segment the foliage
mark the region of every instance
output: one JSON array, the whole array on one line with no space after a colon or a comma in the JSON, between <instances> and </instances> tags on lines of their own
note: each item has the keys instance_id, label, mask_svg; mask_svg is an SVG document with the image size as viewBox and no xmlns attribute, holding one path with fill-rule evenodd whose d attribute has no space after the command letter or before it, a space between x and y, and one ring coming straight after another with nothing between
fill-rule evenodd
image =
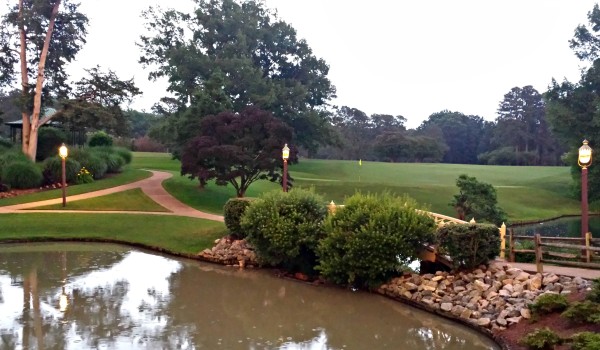
<instances>
[{"instance_id":1,"label":"foliage","mask_svg":"<svg viewBox=\"0 0 600 350\"><path fill-rule=\"evenodd\" d=\"M496 226L487 224L463 224L451 223L438 228L437 234L439 241L440 250L449 255L455 268L464 268L469 269L474 268L482 264L486 264L500 254L500 241L498 228Z\"/></svg>"},{"instance_id":2,"label":"foliage","mask_svg":"<svg viewBox=\"0 0 600 350\"><path fill-rule=\"evenodd\" d=\"M286 193L279 190L266 193L259 199L251 202L242 218L241 225L242 230L247 234L247 240L255 247L259 261L263 264L283 267L290 271L299 271L309 274L313 274L313 269L316 264L316 250L318 242L324 237L323 222L327 214L327 209L323 199L311 191L299 189L295 189Z\"/></svg>"},{"instance_id":3,"label":"foliage","mask_svg":"<svg viewBox=\"0 0 600 350\"><path fill-rule=\"evenodd\" d=\"M120 156L124 160L126 164L130 164L133 158L133 156L132 152L128 149L121 147L112 147L112 151L116 154Z\"/></svg>"},{"instance_id":4,"label":"foliage","mask_svg":"<svg viewBox=\"0 0 600 350\"><path fill-rule=\"evenodd\" d=\"M144 137L136 138L133 142L132 150L140 152L166 152L167 148L161 143L153 139L148 136L142 136Z\"/></svg>"},{"instance_id":5,"label":"foliage","mask_svg":"<svg viewBox=\"0 0 600 350\"><path fill-rule=\"evenodd\" d=\"M600 303L600 278L596 278L592 283L592 286L590 291L586 294L586 299L596 303Z\"/></svg>"},{"instance_id":6,"label":"foliage","mask_svg":"<svg viewBox=\"0 0 600 350\"><path fill-rule=\"evenodd\" d=\"M60 183L62 180L62 160L59 156L55 156L45 159L43 166L43 172L44 178L47 183ZM70 157L65 158L66 179L67 183L72 183L76 182L77 174L81 166L79 162L75 160Z\"/></svg>"},{"instance_id":7,"label":"foliage","mask_svg":"<svg viewBox=\"0 0 600 350\"><path fill-rule=\"evenodd\" d=\"M246 210L250 205L251 202L249 198L232 198L227 201L223 209L224 215L224 221L226 226L232 234L234 234L239 238L245 238L247 235L241 227L241 221L242 217Z\"/></svg>"},{"instance_id":8,"label":"foliage","mask_svg":"<svg viewBox=\"0 0 600 350\"><path fill-rule=\"evenodd\" d=\"M84 167L83 167L77 172L75 180L76 185L77 184L83 184L90 183L94 181L94 179L91 173Z\"/></svg>"},{"instance_id":9,"label":"foliage","mask_svg":"<svg viewBox=\"0 0 600 350\"><path fill-rule=\"evenodd\" d=\"M41 161L49 157L56 155L61 144L67 142L67 136L62 130L52 127L44 127L39 130L38 136L38 140L37 153L36 160Z\"/></svg>"},{"instance_id":10,"label":"foliage","mask_svg":"<svg viewBox=\"0 0 600 350\"><path fill-rule=\"evenodd\" d=\"M407 196L397 197L387 193L379 195L357 193L345 201L345 206L327 219L325 227L327 235L319 245L318 251L319 261L318 269L325 278L337 284L372 287L383 282L396 273L399 266L406 265L416 259L424 244L434 242L434 225L433 218L417 213L417 203Z\"/></svg>"},{"instance_id":11,"label":"foliage","mask_svg":"<svg viewBox=\"0 0 600 350\"><path fill-rule=\"evenodd\" d=\"M520 340L520 343L524 345L529 349L542 350L549 350L553 349L555 345L560 345L564 341L554 332L547 327L542 329L537 329L533 332L528 334Z\"/></svg>"},{"instance_id":12,"label":"foliage","mask_svg":"<svg viewBox=\"0 0 600 350\"><path fill-rule=\"evenodd\" d=\"M600 304L594 302L590 300L586 300L581 302L576 302L570 305L560 316L567 318L573 322L580 323L588 322L586 323L600 323Z\"/></svg>"},{"instance_id":13,"label":"foliage","mask_svg":"<svg viewBox=\"0 0 600 350\"><path fill-rule=\"evenodd\" d=\"M155 114L151 113L141 112L134 110L128 110L124 112L124 116L127 122L129 131L130 131L129 135L133 138L140 138L148 135L149 130L160 122L159 116Z\"/></svg>"},{"instance_id":14,"label":"foliage","mask_svg":"<svg viewBox=\"0 0 600 350\"><path fill-rule=\"evenodd\" d=\"M499 226L506 221L506 214L502 209L497 206L497 202L496 191L493 186L487 183L480 182L474 177L470 177L465 174L461 174L457 179L456 184L459 189L459 194L455 195L450 205L455 208L461 220L472 218L478 221L490 222Z\"/></svg>"},{"instance_id":15,"label":"foliage","mask_svg":"<svg viewBox=\"0 0 600 350\"><path fill-rule=\"evenodd\" d=\"M7 150L7 151L0 154L0 178L2 178L2 170L4 169L10 164L14 162L23 161L28 161L28 157L19 150L15 148Z\"/></svg>"},{"instance_id":16,"label":"foliage","mask_svg":"<svg viewBox=\"0 0 600 350\"><path fill-rule=\"evenodd\" d=\"M0 137L0 147L7 148L12 148L13 146L13 144L11 140Z\"/></svg>"},{"instance_id":17,"label":"foliage","mask_svg":"<svg viewBox=\"0 0 600 350\"><path fill-rule=\"evenodd\" d=\"M101 131L95 132L97 133L92 134L90 138L88 143L89 147L91 147L112 146L113 142L113 141L112 137L105 132Z\"/></svg>"},{"instance_id":18,"label":"foliage","mask_svg":"<svg viewBox=\"0 0 600 350\"><path fill-rule=\"evenodd\" d=\"M103 159L107 166L106 173L117 173L122 171L122 167L127 163L120 155L116 153L112 147L108 147L104 146L105 147L96 147L90 148L91 153L96 155Z\"/></svg>"},{"instance_id":19,"label":"foliage","mask_svg":"<svg viewBox=\"0 0 600 350\"><path fill-rule=\"evenodd\" d=\"M600 39L599 35L600 29L600 7L596 3L592 10L587 14L588 20L588 25L580 25L576 28L574 36L569 42L571 50L573 49L577 57L581 60L586 60L593 61L600 57Z\"/></svg>"},{"instance_id":20,"label":"foliage","mask_svg":"<svg viewBox=\"0 0 600 350\"><path fill-rule=\"evenodd\" d=\"M105 160L100 156L91 151L91 149L87 148L80 149L75 149L71 151L70 157L76 160L80 163L82 167L86 167L96 180L100 179L105 176L107 171L108 167Z\"/></svg>"},{"instance_id":21,"label":"foliage","mask_svg":"<svg viewBox=\"0 0 600 350\"><path fill-rule=\"evenodd\" d=\"M2 171L2 181L13 188L21 189L25 189L38 187L43 182L43 176L41 171L32 161L16 161L8 164Z\"/></svg>"},{"instance_id":22,"label":"foliage","mask_svg":"<svg viewBox=\"0 0 600 350\"><path fill-rule=\"evenodd\" d=\"M373 146L374 151L382 160L390 160L393 162L437 162L441 161L448 147L441 141L437 138L421 135L414 135L410 133L401 131L402 132L386 132L376 137Z\"/></svg>"},{"instance_id":23,"label":"foliage","mask_svg":"<svg viewBox=\"0 0 600 350\"><path fill-rule=\"evenodd\" d=\"M600 350L600 334L593 332L582 332L578 333L571 337L571 343L572 341L571 348L573 350Z\"/></svg>"},{"instance_id":24,"label":"foliage","mask_svg":"<svg viewBox=\"0 0 600 350\"><path fill-rule=\"evenodd\" d=\"M545 293L538 297L534 303L528 305L529 309L536 315L542 315L565 310L569 304L567 299L565 295L560 294L550 293Z\"/></svg>"},{"instance_id":25,"label":"foliage","mask_svg":"<svg viewBox=\"0 0 600 350\"><path fill-rule=\"evenodd\" d=\"M516 240L515 243L515 250L534 250L536 244L531 240ZM519 253L515 255L515 262L530 263L535 263L535 253Z\"/></svg>"},{"instance_id":26,"label":"foliage","mask_svg":"<svg viewBox=\"0 0 600 350\"><path fill-rule=\"evenodd\" d=\"M537 154L534 152L515 152L514 147L506 146L508 147L501 147L489 152L482 153L478 155L479 162L483 164L494 165L537 165Z\"/></svg>"},{"instance_id":27,"label":"foliage","mask_svg":"<svg viewBox=\"0 0 600 350\"><path fill-rule=\"evenodd\" d=\"M449 163L473 164L477 163L477 155L480 150L480 144L483 142L485 123L484 119L480 116L468 115L458 112L452 112L444 109L443 111L430 115L428 120L423 121L418 130L426 135L430 135L439 131L441 135L441 139L447 147L446 151L443 155L442 162Z\"/></svg>"},{"instance_id":28,"label":"foliage","mask_svg":"<svg viewBox=\"0 0 600 350\"><path fill-rule=\"evenodd\" d=\"M142 56L139 62L153 69L148 76L152 79L167 77L169 81L169 89L177 96L175 111L183 111L214 97L216 91L207 91L204 83L221 79L223 83L219 85L220 96L226 98L234 111L240 111L251 105L270 111L279 119L291 126L298 137L298 143L310 149L315 147L317 142L327 142L328 133L326 104L336 93L328 78L329 67L323 60L316 57L305 40L299 40L293 27L278 18L275 12L266 8L263 2L254 0L243 1L235 0L214 1L198 0L192 13L184 13L173 10L162 11L152 8L143 14L149 35L141 37ZM196 114L196 118L203 118L206 114Z\"/></svg>"},{"instance_id":29,"label":"foliage","mask_svg":"<svg viewBox=\"0 0 600 350\"><path fill-rule=\"evenodd\" d=\"M208 180L215 179L216 185L225 186L230 183L235 189L238 197L243 197L249 186L257 180L269 178L273 182L283 177L278 171L284 166L281 157L281 150L285 143L292 139L292 129L279 120L273 117L270 113L254 107L248 107L240 113L223 112L215 116L208 116L202 119L197 135L186 145L181 158L182 162L181 175L189 175L190 179L198 178L202 187ZM297 149L291 145L288 163L297 163Z\"/></svg>"}]
</instances>

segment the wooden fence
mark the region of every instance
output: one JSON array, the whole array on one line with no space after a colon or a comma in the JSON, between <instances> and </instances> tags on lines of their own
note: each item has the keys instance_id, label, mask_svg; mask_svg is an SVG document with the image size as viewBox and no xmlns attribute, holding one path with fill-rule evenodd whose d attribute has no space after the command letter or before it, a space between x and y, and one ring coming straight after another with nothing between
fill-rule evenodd
<instances>
[{"instance_id":1,"label":"wooden fence","mask_svg":"<svg viewBox=\"0 0 600 350\"><path fill-rule=\"evenodd\" d=\"M509 261L514 263L516 254L528 253L535 255L535 259L537 271L543 273L543 263L548 263L558 265L600 269L600 239L592 237L591 233L587 233L585 238L581 237L550 237L537 234L533 236L526 236L514 235L512 230L510 230L509 237ZM515 249L515 243L517 240L524 241L533 241L533 249Z\"/></svg>"}]
</instances>

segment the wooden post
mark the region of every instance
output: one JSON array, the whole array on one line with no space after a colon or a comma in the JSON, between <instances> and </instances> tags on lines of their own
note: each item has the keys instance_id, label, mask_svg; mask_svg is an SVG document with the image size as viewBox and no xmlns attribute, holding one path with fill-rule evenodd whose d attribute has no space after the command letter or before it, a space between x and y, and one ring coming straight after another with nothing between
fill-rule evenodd
<instances>
[{"instance_id":1,"label":"wooden post","mask_svg":"<svg viewBox=\"0 0 600 350\"><path fill-rule=\"evenodd\" d=\"M534 237L535 250L536 268L538 273L543 273L542 258L542 251L540 234L536 233Z\"/></svg>"},{"instance_id":2,"label":"wooden post","mask_svg":"<svg viewBox=\"0 0 600 350\"><path fill-rule=\"evenodd\" d=\"M590 248L591 238L591 232L586 232L585 238L586 254L586 261L588 264L591 260L591 252L589 248Z\"/></svg>"},{"instance_id":3,"label":"wooden post","mask_svg":"<svg viewBox=\"0 0 600 350\"><path fill-rule=\"evenodd\" d=\"M506 226L503 222L499 230L500 234L500 238L501 242L500 245L500 258L504 260L505 260L506 238L505 240L506 232Z\"/></svg>"},{"instance_id":4,"label":"wooden post","mask_svg":"<svg viewBox=\"0 0 600 350\"><path fill-rule=\"evenodd\" d=\"M509 261L511 262L515 262L514 241L513 237L514 233L512 229L510 229L509 234Z\"/></svg>"}]
</instances>

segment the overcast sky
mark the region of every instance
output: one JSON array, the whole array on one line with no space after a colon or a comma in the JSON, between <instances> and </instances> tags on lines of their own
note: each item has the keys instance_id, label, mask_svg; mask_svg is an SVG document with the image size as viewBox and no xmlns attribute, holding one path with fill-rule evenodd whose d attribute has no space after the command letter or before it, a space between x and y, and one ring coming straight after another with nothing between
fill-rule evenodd
<instances>
[{"instance_id":1,"label":"overcast sky","mask_svg":"<svg viewBox=\"0 0 600 350\"><path fill-rule=\"evenodd\" d=\"M587 22L587 14L596 2L591 0L431 0L411 1L389 0L265 0L268 7L277 9L280 17L294 27L301 38L305 38L317 57L323 58L330 66L329 77L337 89L337 98L332 104L358 108L369 114L376 113L402 115L408 119L408 126L414 128L431 114L445 109L478 115L494 121L499 102L512 87L532 85L540 92L545 91L552 79L578 81L581 64L567 45L576 26ZM70 69L75 77L82 67L100 66L115 70L121 78L133 78L145 94L132 104L132 108L148 110L165 92L165 84L148 82L146 73L137 62L140 53L135 44L143 30L140 12L152 4L191 10L191 2L187 0L83 0L81 9L90 19L88 42Z\"/></svg>"}]
</instances>

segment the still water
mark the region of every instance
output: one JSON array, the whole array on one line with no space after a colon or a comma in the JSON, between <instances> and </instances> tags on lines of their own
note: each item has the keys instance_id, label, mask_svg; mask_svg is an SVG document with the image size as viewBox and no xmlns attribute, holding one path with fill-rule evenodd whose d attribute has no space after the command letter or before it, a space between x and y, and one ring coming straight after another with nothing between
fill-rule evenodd
<instances>
[{"instance_id":1,"label":"still water","mask_svg":"<svg viewBox=\"0 0 600 350\"><path fill-rule=\"evenodd\" d=\"M536 233L538 233L542 236L561 237L581 237L581 217L578 216L574 217L566 217L553 220L544 221L544 222L519 226L511 227L515 235L525 235L532 236ZM600 216L589 216L589 230L595 238L600 237Z\"/></svg>"},{"instance_id":2,"label":"still water","mask_svg":"<svg viewBox=\"0 0 600 350\"><path fill-rule=\"evenodd\" d=\"M0 349L285 349L470 349L499 349L489 339L463 326L376 295L325 287L317 287L274 277L270 271L240 270L159 255L117 245L61 243L55 244L0 245Z\"/></svg>"}]
</instances>

